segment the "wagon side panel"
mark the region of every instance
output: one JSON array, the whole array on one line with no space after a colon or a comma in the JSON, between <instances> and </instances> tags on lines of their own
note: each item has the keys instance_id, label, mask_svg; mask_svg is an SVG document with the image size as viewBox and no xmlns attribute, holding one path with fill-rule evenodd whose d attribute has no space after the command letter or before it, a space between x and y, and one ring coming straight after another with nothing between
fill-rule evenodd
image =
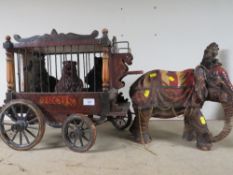
<instances>
[{"instance_id":1,"label":"wagon side panel","mask_svg":"<svg viewBox=\"0 0 233 175\"><path fill-rule=\"evenodd\" d=\"M71 114L79 113L87 115L104 115L108 113L110 109L109 98L108 94L104 93L66 93L62 94L50 93L39 94L33 93L29 94L23 93L17 93L15 96L16 99L26 99L31 101L37 105L42 111L46 117L48 121L52 122L56 122L63 123L67 116Z\"/></svg>"}]
</instances>

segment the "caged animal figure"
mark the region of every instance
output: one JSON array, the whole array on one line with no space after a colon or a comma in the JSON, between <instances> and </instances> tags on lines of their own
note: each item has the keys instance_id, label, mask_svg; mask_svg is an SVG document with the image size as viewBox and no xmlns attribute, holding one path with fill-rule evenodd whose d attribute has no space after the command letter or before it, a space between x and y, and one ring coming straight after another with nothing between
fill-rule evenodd
<instances>
[{"instance_id":1,"label":"caged animal figure","mask_svg":"<svg viewBox=\"0 0 233 175\"><path fill-rule=\"evenodd\" d=\"M63 63L63 67L62 74L61 78L56 85L55 90L58 92L76 92L81 91L83 87L83 83L81 79L79 78L77 74L76 63L75 61L64 61Z\"/></svg>"},{"instance_id":2,"label":"caged animal figure","mask_svg":"<svg viewBox=\"0 0 233 175\"><path fill-rule=\"evenodd\" d=\"M144 74L131 85L130 92L130 96L132 100L136 116L130 130L137 142L143 143L147 143L151 141L151 138L149 134L148 125L150 117L163 118L171 118L180 115L184 115L184 123L185 125L183 134L183 138L189 141L196 139L196 146L202 150L210 150L213 142L221 140L229 134L232 128L231 123L231 118L233 114L233 87L226 71L219 62L216 57L218 54L218 45L215 43L211 43L205 50L202 62L194 69L188 69L180 72L160 70L154 70ZM205 101L210 101L222 103L224 109L225 115L224 119L225 123L223 130L216 136L212 136L207 126L207 123L201 109Z\"/></svg>"},{"instance_id":3,"label":"caged animal figure","mask_svg":"<svg viewBox=\"0 0 233 175\"><path fill-rule=\"evenodd\" d=\"M85 78L85 82L89 85L89 91L102 91L102 57L95 57L94 60L94 65L92 69L90 71Z\"/></svg>"},{"instance_id":4,"label":"caged animal figure","mask_svg":"<svg viewBox=\"0 0 233 175\"><path fill-rule=\"evenodd\" d=\"M32 54L34 55L29 55L32 57L28 57L31 59L27 62L29 63L24 67L24 71L27 72L28 89L31 92L54 92L56 83L57 83L57 79L49 74L46 69L45 66L45 62L44 55L36 53Z\"/></svg>"}]
</instances>

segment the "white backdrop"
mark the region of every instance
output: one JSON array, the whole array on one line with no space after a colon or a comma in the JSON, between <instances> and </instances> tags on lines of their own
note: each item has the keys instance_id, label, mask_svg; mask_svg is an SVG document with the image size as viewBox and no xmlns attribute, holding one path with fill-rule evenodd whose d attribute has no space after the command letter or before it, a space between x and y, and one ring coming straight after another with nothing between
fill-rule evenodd
<instances>
[{"instance_id":1,"label":"white backdrop","mask_svg":"<svg viewBox=\"0 0 233 175\"><path fill-rule=\"evenodd\" d=\"M210 42L214 41L218 43L221 49L220 58L229 72L229 76L233 81L233 21L233 0L132 0L58 0L0 0L0 39L3 43L6 35L20 34L22 37L26 37L38 34L50 33L53 28L60 32L66 33L71 32L83 34L89 34L95 29L100 30L105 27L109 29L109 33L110 39L114 34L120 40L129 40L131 47L134 57L134 64L129 68L132 70L142 70L146 71L154 69L180 70L194 67L201 61L204 49ZM1 67L0 86L0 104L2 104L5 97L6 88L5 57L5 50L0 48L0 63ZM219 104L206 103L203 110L207 118L212 119L219 116ZM126 86L123 90L128 96L128 88L138 76L130 76L125 78Z\"/></svg>"}]
</instances>

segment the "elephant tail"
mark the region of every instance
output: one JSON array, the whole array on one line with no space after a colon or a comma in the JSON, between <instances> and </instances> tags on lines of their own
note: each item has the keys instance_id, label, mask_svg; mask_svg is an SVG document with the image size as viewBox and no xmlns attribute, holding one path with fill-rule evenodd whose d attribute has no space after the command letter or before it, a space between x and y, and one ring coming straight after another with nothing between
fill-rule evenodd
<instances>
[{"instance_id":1,"label":"elephant tail","mask_svg":"<svg viewBox=\"0 0 233 175\"><path fill-rule=\"evenodd\" d=\"M224 111L225 116L224 117L224 126L223 128L218 135L214 136L211 137L211 142L216 142L220 141L230 134L230 133L232 129L231 119L233 115L233 104L222 104Z\"/></svg>"}]
</instances>

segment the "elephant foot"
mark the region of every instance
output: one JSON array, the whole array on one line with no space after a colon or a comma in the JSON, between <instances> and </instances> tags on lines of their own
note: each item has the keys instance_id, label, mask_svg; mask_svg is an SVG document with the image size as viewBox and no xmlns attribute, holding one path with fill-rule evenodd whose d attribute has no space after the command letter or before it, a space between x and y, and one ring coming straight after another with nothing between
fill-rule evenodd
<instances>
[{"instance_id":1,"label":"elephant foot","mask_svg":"<svg viewBox=\"0 0 233 175\"><path fill-rule=\"evenodd\" d=\"M134 141L141 144L147 144L151 142L152 141L151 137L148 133L144 133L136 132L134 131L133 133L130 129L130 131L132 134L134 138Z\"/></svg>"},{"instance_id":2,"label":"elephant foot","mask_svg":"<svg viewBox=\"0 0 233 175\"><path fill-rule=\"evenodd\" d=\"M212 146L212 144L210 140L210 135L207 133L199 135L197 137L197 145L196 143L197 148L204 151L208 151L211 150Z\"/></svg>"},{"instance_id":3,"label":"elephant foot","mask_svg":"<svg viewBox=\"0 0 233 175\"><path fill-rule=\"evenodd\" d=\"M142 144L147 144L151 142L152 141L151 136L147 133L140 134L140 132L135 138L135 142Z\"/></svg>"},{"instance_id":4,"label":"elephant foot","mask_svg":"<svg viewBox=\"0 0 233 175\"><path fill-rule=\"evenodd\" d=\"M182 135L183 139L184 139L188 141L192 141L196 138L196 134L194 130L185 130L183 133L183 137Z\"/></svg>"},{"instance_id":5,"label":"elephant foot","mask_svg":"<svg viewBox=\"0 0 233 175\"><path fill-rule=\"evenodd\" d=\"M212 144L207 144L203 145L197 144L197 148L203 151L210 151L212 147Z\"/></svg>"}]
</instances>

